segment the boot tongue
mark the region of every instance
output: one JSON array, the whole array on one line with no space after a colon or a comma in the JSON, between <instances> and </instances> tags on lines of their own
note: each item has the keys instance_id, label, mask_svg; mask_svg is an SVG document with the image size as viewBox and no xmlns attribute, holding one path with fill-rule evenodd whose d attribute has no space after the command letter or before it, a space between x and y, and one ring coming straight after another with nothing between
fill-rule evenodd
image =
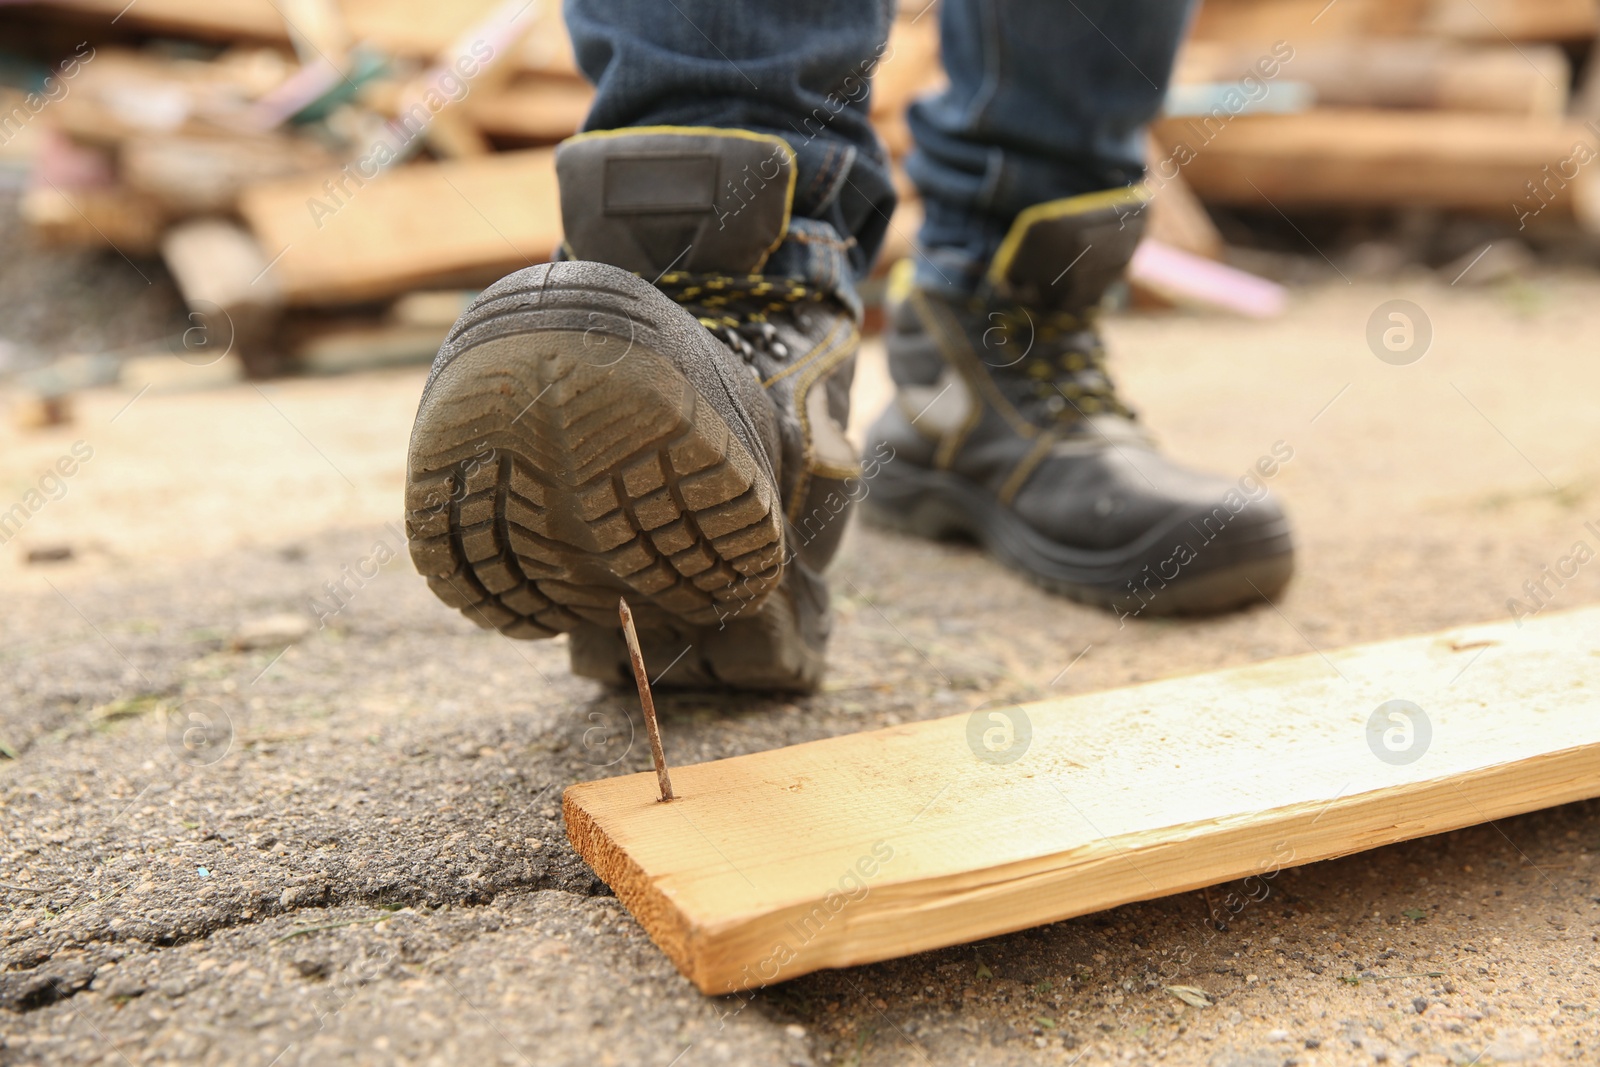
<instances>
[{"instance_id":1,"label":"boot tongue","mask_svg":"<svg viewBox=\"0 0 1600 1067\"><path fill-rule=\"evenodd\" d=\"M1031 308L1077 312L1099 304L1109 286L1122 275L1144 229L1144 210L1150 195L1145 186L1131 186L1042 203L1026 209L1017 218L991 261L986 280L990 293L1008 302Z\"/></svg>"},{"instance_id":2,"label":"boot tongue","mask_svg":"<svg viewBox=\"0 0 1600 1067\"><path fill-rule=\"evenodd\" d=\"M796 171L793 151L783 138L746 131L690 127L651 127L642 131L602 131L574 136L558 147L556 158L566 249L574 259L604 262L653 278L670 269L696 273L758 273L788 232Z\"/></svg>"}]
</instances>

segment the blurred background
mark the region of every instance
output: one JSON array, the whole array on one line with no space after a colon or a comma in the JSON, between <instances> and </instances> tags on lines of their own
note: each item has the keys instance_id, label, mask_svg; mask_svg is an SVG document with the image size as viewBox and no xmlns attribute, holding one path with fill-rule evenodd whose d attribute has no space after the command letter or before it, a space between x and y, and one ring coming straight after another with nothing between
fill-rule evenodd
<instances>
[{"instance_id":1,"label":"blurred background","mask_svg":"<svg viewBox=\"0 0 1600 1067\"><path fill-rule=\"evenodd\" d=\"M191 367L219 359L206 378L336 372L427 358L474 287L548 255L560 237L550 147L578 129L592 93L576 72L557 4L525 0L436 4L351 0L76 0L0 5L0 302L0 374L22 386L12 418L43 424L69 419L73 391L148 373L148 357L179 354ZM1135 262L1128 303L1151 308L1183 304L1260 317L1282 311L1281 283L1381 278L1414 266L1480 286L1528 276L1540 266L1600 263L1600 169L1588 165L1600 141L1600 84L1594 0L1206 0L1149 148L1156 196L1150 248ZM919 3L903 6L873 92L872 113L894 158L909 150L905 103L939 84L937 18ZM919 214L914 191L902 180L903 202L881 267L909 253Z\"/></svg>"}]
</instances>

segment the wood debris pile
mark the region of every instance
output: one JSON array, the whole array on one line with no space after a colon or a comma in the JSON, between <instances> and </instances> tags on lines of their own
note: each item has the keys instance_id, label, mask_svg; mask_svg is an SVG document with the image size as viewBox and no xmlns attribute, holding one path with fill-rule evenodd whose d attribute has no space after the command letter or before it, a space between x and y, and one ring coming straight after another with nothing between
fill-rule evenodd
<instances>
[{"instance_id":1,"label":"wood debris pile","mask_svg":"<svg viewBox=\"0 0 1600 1067\"><path fill-rule=\"evenodd\" d=\"M557 3L521 0L137 0L63 0L0 11L0 163L27 170L21 212L38 240L164 257L194 315L199 344L226 344L257 372L274 369L284 353L348 362L427 351L459 308L458 293L550 255L560 238L551 146L579 128L593 95L576 70ZM1277 209L1412 204L1513 216L1526 225L1599 228L1600 85L1572 89L1600 21L1592 0L1213 0L1202 9L1151 145L1152 250L1134 263L1134 287L1148 297L1226 306L1250 314L1272 314L1282 294L1219 263L1223 243L1203 204ZM936 15L916 6L902 12L874 74L873 119L896 162L911 148L904 107L940 83ZM920 208L896 165L904 202L891 227L885 261L910 253Z\"/></svg>"}]
</instances>

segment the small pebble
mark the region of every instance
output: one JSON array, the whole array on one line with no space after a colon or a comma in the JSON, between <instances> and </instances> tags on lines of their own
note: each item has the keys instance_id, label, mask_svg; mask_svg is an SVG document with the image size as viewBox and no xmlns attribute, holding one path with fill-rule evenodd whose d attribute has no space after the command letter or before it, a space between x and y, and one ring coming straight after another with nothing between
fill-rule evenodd
<instances>
[{"instance_id":1,"label":"small pebble","mask_svg":"<svg viewBox=\"0 0 1600 1067\"><path fill-rule=\"evenodd\" d=\"M25 559L28 564L49 563L71 561L74 557L74 550L70 545L64 544L38 546L28 550Z\"/></svg>"},{"instance_id":2,"label":"small pebble","mask_svg":"<svg viewBox=\"0 0 1600 1067\"><path fill-rule=\"evenodd\" d=\"M292 613L280 613L248 621L236 629L228 643L235 652L267 648L280 648L297 643L311 633L312 621L303 615Z\"/></svg>"}]
</instances>

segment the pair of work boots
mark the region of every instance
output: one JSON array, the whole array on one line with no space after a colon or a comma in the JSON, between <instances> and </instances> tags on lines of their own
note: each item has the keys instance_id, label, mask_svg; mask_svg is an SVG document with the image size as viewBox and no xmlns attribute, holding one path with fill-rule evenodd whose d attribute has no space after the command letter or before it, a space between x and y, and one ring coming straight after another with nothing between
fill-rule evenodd
<instances>
[{"instance_id":1,"label":"pair of work boots","mask_svg":"<svg viewBox=\"0 0 1600 1067\"><path fill-rule=\"evenodd\" d=\"M1130 616L1222 611L1280 591L1293 570L1289 525L1269 497L1225 508L1233 481L1195 474L1162 458L1114 392L1094 323L1099 302L1130 259L1141 226L1135 188L1040 204L1018 217L975 293L955 297L894 279L887 351L898 395L869 431L864 465L844 435L859 327L854 313L831 293L762 270L791 231L794 159L783 139L741 131L660 128L579 135L557 151L565 240L561 261L517 271L484 290L455 324L431 370L410 442L405 511L413 561L438 596L479 624L521 639L568 634L574 672L617 684L632 677L616 614L619 594L631 603L648 667L660 684L806 690L820 683L829 628L826 569L856 503L884 523L927 537L968 536L1053 591Z\"/></svg>"}]
</instances>

